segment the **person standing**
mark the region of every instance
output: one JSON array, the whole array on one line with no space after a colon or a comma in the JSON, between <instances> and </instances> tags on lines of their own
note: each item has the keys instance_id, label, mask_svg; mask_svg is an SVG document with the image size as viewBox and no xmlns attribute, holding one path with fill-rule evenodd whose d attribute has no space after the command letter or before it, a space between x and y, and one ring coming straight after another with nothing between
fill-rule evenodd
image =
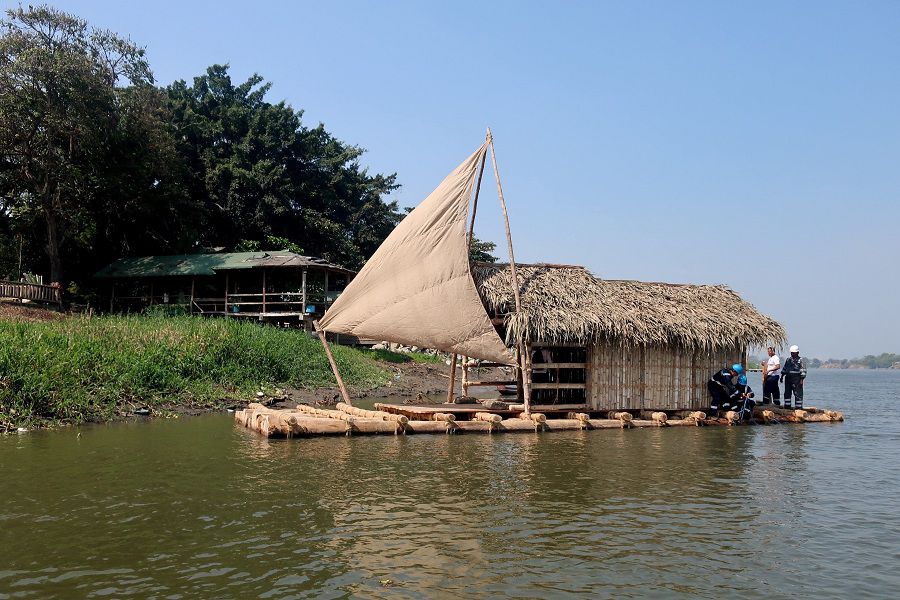
<instances>
[{"instance_id":1,"label":"person standing","mask_svg":"<svg viewBox=\"0 0 900 600\"><path fill-rule=\"evenodd\" d=\"M771 346L767 348L768 358L764 363L763 402L765 404L775 403L780 405L780 390L779 383L782 366L780 362L780 358L777 354L774 347Z\"/></svg>"},{"instance_id":2,"label":"person standing","mask_svg":"<svg viewBox=\"0 0 900 600\"><path fill-rule=\"evenodd\" d=\"M803 409L803 391L804 383L807 373L807 365L805 359L799 356L799 348L796 344L790 347L790 356L783 365L781 379L785 383L784 396L784 408L791 408L791 400L792 394L794 401L794 408Z\"/></svg>"}]
</instances>

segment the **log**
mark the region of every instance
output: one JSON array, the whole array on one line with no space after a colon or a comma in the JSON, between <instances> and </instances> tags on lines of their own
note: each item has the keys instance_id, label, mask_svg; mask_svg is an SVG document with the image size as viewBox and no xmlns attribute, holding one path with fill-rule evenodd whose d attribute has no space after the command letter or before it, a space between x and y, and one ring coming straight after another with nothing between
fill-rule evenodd
<instances>
[{"instance_id":1,"label":"log","mask_svg":"<svg viewBox=\"0 0 900 600\"><path fill-rule=\"evenodd\" d=\"M404 432L416 434L417 433L447 433L450 428L449 423L442 421L417 421L409 421L402 425Z\"/></svg>"},{"instance_id":2,"label":"log","mask_svg":"<svg viewBox=\"0 0 900 600\"><path fill-rule=\"evenodd\" d=\"M501 420L501 422L495 426L498 431L507 431L511 432L520 431L525 431L532 432L537 431L542 428L542 424L535 422L530 419L514 418Z\"/></svg>"},{"instance_id":3,"label":"log","mask_svg":"<svg viewBox=\"0 0 900 600\"><path fill-rule=\"evenodd\" d=\"M631 425L631 421L627 421L618 419L590 419L586 421L590 429L618 429L629 428Z\"/></svg>"},{"instance_id":4,"label":"log","mask_svg":"<svg viewBox=\"0 0 900 600\"><path fill-rule=\"evenodd\" d=\"M523 412L518 415L518 418L525 420L530 420L536 423L545 423L547 420L546 415L542 413L527 413Z\"/></svg>"},{"instance_id":5,"label":"log","mask_svg":"<svg viewBox=\"0 0 900 600\"><path fill-rule=\"evenodd\" d=\"M671 419L667 420L666 425L668 427L672 427L687 426L694 427L698 426L698 421L695 419Z\"/></svg>"},{"instance_id":6,"label":"log","mask_svg":"<svg viewBox=\"0 0 900 600\"><path fill-rule=\"evenodd\" d=\"M740 416L738 412L729 410L726 413L725 417L729 425L733 425L740 422Z\"/></svg>"},{"instance_id":7,"label":"log","mask_svg":"<svg viewBox=\"0 0 900 600\"><path fill-rule=\"evenodd\" d=\"M307 405L299 404L296 407L299 412L313 416L336 419L351 422L355 419L353 416L338 410L325 409L321 409Z\"/></svg>"},{"instance_id":8,"label":"log","mask_svg":"<svg viewBox=\"0 0 900 600\"><path fill-rule=\"evenodd\" d=\"M439 412L430 414L433 421L442 421L450 423L454 423L456 421L456 417L451 413L442 413Z\"/></svg>"},{"instance_id":9,"label":"log","mask_svg":"<svg viewBox=\"0 0 900 600\"><path fill-rule=\"evenodd\" d=\"M345 403L337 403L336 408L343 412L351 415L360 417L395 421L401 424L406 424L409 420L407 416L381 411L375 411L358 408Z\"/></svg>"},{"instance_id":10,"label":"log","mask_svg":"<svg viewBox=\"0 0 900 600\"><path fill-rule=\"evenodd\" d=\"M664 426L668 420L668 416L665 412L659 411L642 411L642 417L649 420L657 422L658 426Z\"/></svg>"},{"instance_id":11,"label":"log","mask_svg":"<svg viewBox=\"0 0 900 600\"><path fill-rule=\"evenodd\" d=\"M478 421L482 421L492 423L499 423L502 419L501 415L492 413L482 412L477 412L474 416L474 420Z\"/></svg>"},{"instance_id":12,"label":"log","mask_svg":"<svg viewBox=\"0 0 900 600\"><path fill-rule=\"evenodd\" d=\"M627 412L615 411L611 411L607 414L609 419L617 419L626 422L630 422L633 420L633 416Z\"/></svg>"},{"instance_id":13,"label":"log","mask_svg":"<svg viewBox=\"0 0 900 600\"><path fill-rule=\"evenodd\" d=\"M340 435L345 434L350 430L351 424L347 422L333 419L292 415L287 420L293 435L309 436L314 435Z\"/></svg>"},{"instance_id":14,"label":"log","mask_svg":"<svg viewBox=\"0 0 900 600\"><path fill-rule=\"evenodd\" d=\"M754 416L759 418L764 422L762 423L768 424L776 420L776 416L774 412L770 410L761 410L760 412L754 411Z\"/></svg>"},{"instance_id":15,"label":"log","mask_svg":"<svg viewBox=\"0 0 900 600\"><path fill-rule=\"evenodd\" d=\"M629 423L633 427L658 427L660 426L659 422L653 420L643 419L634 419Z\"/></svg>"},{"instance_id":16,"label":"log","mask_svg":"<svg viewBox=\"0 0 900 600\"><path fill-rule=\"evenodd\" d=\"M391 434L395 435L403 429L403 425L396 421L388 421L381 419L370 419L350 417L352 420L348 422L348 431L353 434Z\"/></svg>"},{"instance_id":17,"label":"log","mask_svg":"<svg viewBox=\"0 0 900 600\"><path fill-rule=\"evenodd\" d=\"M579 419L552 419L543 424L546 430L551 431L574 430L583 430L585 427L585 422Z\"/></svg>"},{"instance_id":18,"label":"log","mask_svg":"<svg viewBox=\"0 0 900 600\"><path fill-rule=\"evenodd\" d=\"M688 414L687 420L693 420L698 426L704 423L707 417L706 413L701 411L694 411Z\"/></svg>"},{"instance_id":19,"label":"log","mask_svg":"<svg viewBox=\"0 0 900 600\"><path fill-rule=\"evenodd\" d=\"M843 421L843 415L842 413L830 410L826 410L820 413L807 414L805 418L805 422L838 422Z\"/></svg>"},{"instance_id":20,"label":"log","mask_svg":"<svg viewBox=\"0 0 900 600\"><path fill-rule=\"evenodd\" d=\"M497 424L491 422L474 420L476 421L459 421L455 423L455 427L458 431L469 432L491 433L496 430Z\"/></svg>"}]
</instances>

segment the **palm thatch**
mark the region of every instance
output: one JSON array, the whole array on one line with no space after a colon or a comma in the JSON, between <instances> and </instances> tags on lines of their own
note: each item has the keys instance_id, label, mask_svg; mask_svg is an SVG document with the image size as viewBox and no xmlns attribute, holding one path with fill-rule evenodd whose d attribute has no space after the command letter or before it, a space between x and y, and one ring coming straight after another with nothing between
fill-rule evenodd
<instances>
[{"instance_id":1,"label":"palm thatch","mask_svg":"<svg viewBox=\"0 0 900 600\"><path fill-rule=\"evenodd\" d=\"M513 344L520 339L545 343L574 343L615 342L627 345L675 346L690 349L713 350L751 345L782 344L786 333L778 322L760 313L731 289L717 285L691 285L598 279L583 267L545 264L516 265L521 288L522 313L515 314L509 265L479 263L472 269L476 284L489 310L506 317L507 343Z\"/></svg>"}]
</instances>

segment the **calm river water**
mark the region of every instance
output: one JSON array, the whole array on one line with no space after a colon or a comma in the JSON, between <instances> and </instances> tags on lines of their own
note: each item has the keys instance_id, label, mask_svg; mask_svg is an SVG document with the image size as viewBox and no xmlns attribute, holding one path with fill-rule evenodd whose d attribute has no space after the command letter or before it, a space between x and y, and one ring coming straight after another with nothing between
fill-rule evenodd
<instances>
[{"instance_id":1,"label":"calm river water","mask_svg":"<svg viewBox=\"0 0 900 600\"><path fill-rule=\"evenodd\" d=\"M234 426L227 415L102 426L0 437L0 598L158 598L517 597L521 598L614 597L895 598L900 584L900 371L814 371L808 380L807 403L845 410L846 423L744 428L684 428L530 434L338 438L268 442Z\"/></svg>"}]
</instances>

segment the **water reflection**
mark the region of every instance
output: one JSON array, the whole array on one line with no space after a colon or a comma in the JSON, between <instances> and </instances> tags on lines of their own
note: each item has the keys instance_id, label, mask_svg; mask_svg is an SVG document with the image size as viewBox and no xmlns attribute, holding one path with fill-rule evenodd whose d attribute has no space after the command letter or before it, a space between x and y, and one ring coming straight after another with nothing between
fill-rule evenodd
<instances>
[{"instance_id":1,"label":"water reflection","mask_svg":"<svg viewBox=\"0 0 900 600\"><path fill-rule=\"evenodd\" d=\"M900 490L900 467L883 457L898 441L898 429L866 425L748 428L681 428L535 434L348 437L282 441L263 440L220 417L94 428L73 432L0 439L0 596L64 597L79 596L320 598L356 594L367 597L514 596L518 597L673 596L805 597L826 588L835 595L878 596L900 584L886 564L897 559L898 509L878 488Z\"/></svg>"}]
</instances>

